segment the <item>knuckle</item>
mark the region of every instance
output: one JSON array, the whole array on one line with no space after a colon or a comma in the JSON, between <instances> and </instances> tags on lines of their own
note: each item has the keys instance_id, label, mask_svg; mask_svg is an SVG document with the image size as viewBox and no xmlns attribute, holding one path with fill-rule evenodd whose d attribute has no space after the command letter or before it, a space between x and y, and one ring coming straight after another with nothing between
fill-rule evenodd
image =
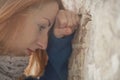
<instances>
[{"instance_id":1,"label":"knuckle","mask_svg":"<svg viewBox=\"0 0 120 80\"><path fill-rule=\"evenodd\" d=\"M61 13L65 12L65 10L59 10L59 13Z\"/></svg>"},{"instance_id":2,"label":"knuckle","mask_svg":"<svg viewBox=\"0 0 120 80\"><path fill-rule=\"evenodd\" d=\"M60 20L61 25L67 24L67 20L63 19Z\"/></svg>"},{"instance_id":3,"label":"knuckle","mask_svg":"<svg viewBox=\"0 0 120 80\"><path fill-rule=\"evenodd\" d=\"M73 33L73 30L71 29L68 30L70 31L66 34L69 35Z\"/></svg>"},{"instance_id":4,"label":"knuckle","mask_svg":"<svg viewBox=\"0 0 120 80\"><path fill-rule=\"evenodd\" d=\"M66 26L71 27L74 25L70 23Z\"/></svg>"}]
</instances>

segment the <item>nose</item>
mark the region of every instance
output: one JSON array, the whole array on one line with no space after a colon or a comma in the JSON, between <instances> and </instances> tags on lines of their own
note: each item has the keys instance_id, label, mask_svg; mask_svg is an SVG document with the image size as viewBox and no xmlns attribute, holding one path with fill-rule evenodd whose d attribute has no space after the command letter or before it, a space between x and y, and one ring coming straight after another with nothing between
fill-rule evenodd
<instances>
[{"instance_id":1,"label":"nose","mask_svg":"<svg viewBox=\"0 0 120 80\"><path fill-rule=\"evenodd\" d=\"M38 42L37 45L38 45L40 49L46 50L47 46L47 43Z\"/></svg>"},{"instance_id":2,"label":"nose","mask_svg":"<svg viewBox=\"0 0 120 80\"><path fill-rule=\"evenodd\" d=\"M46 50L48 42L48 36L47 35L45 36L42 37L42 36L38 38L37 45L38 45L40 49Z\"/></svg>"}]
</instances>

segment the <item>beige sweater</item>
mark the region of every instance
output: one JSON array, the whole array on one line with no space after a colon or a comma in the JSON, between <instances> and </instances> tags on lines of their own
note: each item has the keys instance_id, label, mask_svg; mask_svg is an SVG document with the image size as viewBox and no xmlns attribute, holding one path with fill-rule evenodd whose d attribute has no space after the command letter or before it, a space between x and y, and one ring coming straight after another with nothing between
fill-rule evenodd
<instances>
[{"instance_id":1,"label":"beige sweater","mask_svg":"<svg viewBox=\"0 0 120 80\"><path fill-rule=\"evenodd\" d=\"M20 74L21 76L25 68L28 64L28 59L30 59L26 56L27 57L17 57L13 56L15 57L5 56L0 56L0 80L17 80L18 77L20 77Z\"/></svg>"}]
</instances>

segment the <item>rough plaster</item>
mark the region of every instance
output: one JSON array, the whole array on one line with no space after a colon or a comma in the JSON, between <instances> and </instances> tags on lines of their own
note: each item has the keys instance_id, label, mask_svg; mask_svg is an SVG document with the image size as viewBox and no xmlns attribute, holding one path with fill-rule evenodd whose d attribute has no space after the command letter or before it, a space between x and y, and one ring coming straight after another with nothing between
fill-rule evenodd
<instances>
[{"instance_id":1,"label":"rough plaster","mask_svg":"<svg viewBox=\"0 0 120 80\"><path fill-rule=\"evenodd\" d=\"M79 31L77 31L75 38L73 42L73 52L70 60L69 71L69 80L120 80L120 48L120 24L119 26L120 20L120 1L118 0L63 0L63 3L66 9L70 10L79 14L82 15L82 24L85 20L86 22L86 19L84 15L90 15L90 17L91 21L87 21L86 25L81 25Z\"/></svg>"}]
</instances>

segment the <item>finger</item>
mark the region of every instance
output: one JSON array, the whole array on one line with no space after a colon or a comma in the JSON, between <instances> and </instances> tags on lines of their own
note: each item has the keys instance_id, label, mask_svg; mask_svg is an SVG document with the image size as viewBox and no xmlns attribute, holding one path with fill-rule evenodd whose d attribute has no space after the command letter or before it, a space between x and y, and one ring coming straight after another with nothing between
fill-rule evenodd
<instances>
[{"instance_id":1,"label":"finger","mask_svg":"<svg viewBox=\"0 0 120 80\"><path fill-rule=\"evenodd\" d=\"M72 13L70 11L66 11L66 15L68 23L67 21L67 27L71 28L73 25L72 17Z\"/></svg>"},{"instance_id":2,"label":"finger","mask_svg":"<svg viewBox=\"0 0 120 80\"><path fill-rule=\"evenodd\" d=\"M67 20L65 13L65 12L66 11L62 10L58 13L57 20L59 24L59 28L63 28L66 27L67 23L68 23Z\"/></svg>"},{"instance_id":3,"label":"finger","mask_svg":"<svg viewBox=\"0 0 120 80\"><path fill-rule=\"evenodd\" d=\"M67 36L73 33L71 28L66 28L62 29L58 32L62 33L63 36Z\"/></svg>"},{"instance_id":4,"label":"finger","mask_svg":"<svg viewBox=\"0 0 120 80\"><path fill-rule=\"evenodd\" d=\"M72 16L73 26L77 25L76 24L76 14L72 13Z\"/></svg>"},{"instance_id":5,"label":"finger","mask_svg":"<svg viewBox=\"0 0 120 80\"><path fill-rule=\"evenodd\" d=\"M74 30L76 30L79 26L79 21L80 19L78 15L74 15Z\"/></svg>"},{"instance_id":6,"label":"finger","mask_svg":"<svg viewBox=\"0 0 120 80\"><path fill-rule=\"evenodd\" d=\"M57 38L61 38L64 37L64 32L63 28L58 28L54 29L54 34Z\"/></svg>"},{"instance_id":7,"label":"finger","mask_svg":"<svg viewBox=\"0 0 120 80\"><path fill-rule=\"evenodd\" d=\"M58 28L60 29L56 29L56 33L57 32L59 36L58 35L59 39L61 37L67 36L71 34L72 34L72 29L68 28Z\"/></svg>"},{"instance_id":8,"label":"finger","mask_svg":"<svg viewBox=\"0 0 120 80\"><path fill-rule=\"evenodd\" d=\"M71 29L72 33L76 30L74 29L77 29L76 25L77 27L76 15L75 13L71 12L70 11L71 15L71 16L69 20L72 20L70 22L71 24L69 28Z\"/></svg>"},{"instance_id":9,"label":"finger","mask_svg":"<svg viewBox=\"0 0 120 80\"><path fill-rule=\"evenodd\" d=\"M65 28L63 34L64 32L64 36L67 36L73 33L73 30L70 28Z\"/></svg>"},{"instance_id":10,"label":"finger","mask_svg":"<svg viewBox=\"0 0 120 80\"><path fill-rule=\"evenodd\" d=\"M72 30L75 30L77 25L76 16L76 14L72 13L72 14L71 18L73 23L72 26Z\"/></svg>"}]
</instances>

